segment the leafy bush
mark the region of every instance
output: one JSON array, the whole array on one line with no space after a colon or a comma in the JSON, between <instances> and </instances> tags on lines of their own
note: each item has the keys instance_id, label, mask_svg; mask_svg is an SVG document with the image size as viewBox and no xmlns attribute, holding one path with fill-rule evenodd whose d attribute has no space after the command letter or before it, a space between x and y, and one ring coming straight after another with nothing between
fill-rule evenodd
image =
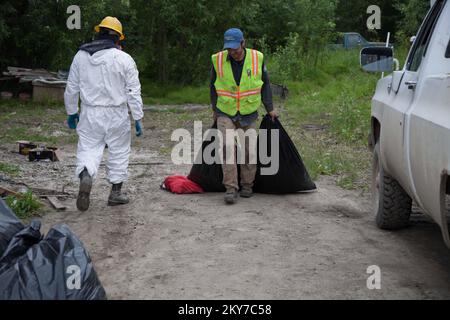
<instances>
[{"instance_id":1,"label":"leafy bush","mask_svg":"<svg viewBox=\"0 0 450 320\"><path fill-rule=\"evenodd\" d=\"M5 200L7 204L16 215L21 219L25 219L29 218L32 214L36 213L41 207L41 203L35 199L35 198L30 190L22 196L18 197L12 196L8 196Z\"/></svg>"}]
</instances>

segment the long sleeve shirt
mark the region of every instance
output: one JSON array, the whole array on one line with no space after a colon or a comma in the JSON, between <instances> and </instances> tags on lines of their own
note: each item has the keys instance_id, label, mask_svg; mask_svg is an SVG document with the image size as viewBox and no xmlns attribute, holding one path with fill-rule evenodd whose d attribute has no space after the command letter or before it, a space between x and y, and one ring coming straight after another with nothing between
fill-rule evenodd
<instances>
[{"instance_id":1,"label":"long sleeve shirt","mask_svg":"<svg viewBox=\"0 0 450 320\"><path fill-rule=\"evenodd\" d=\"M258 112L256 110L254 113L247 115L242 115L238 112L235 116L230 116L220 111L217 107L217 102L218 98L215 86L215 82L217 78L217 75L214 66L212 66L211 71L210 93L211 103L214 112L215 112L220 116L227 116L231 118L233 122L240 122L241 125L247 125L251 123L256 120L258 116ZM266 67L265 62L263 62L262 69L262 77L263 85L261 91L261 100L267 112L273 111L273 101L272 94L268 72ZM231 64L233 74L235 82L239 87L242 74L245 58L241 61L237 61L233 59L229 54L227 59Z\"/></svg>"},{"instance_id":2,"label":"long sleeve shirt","mask_svg":"<svg viewBox=\"0 0 450 320\"><path fill-rule=\"evenodd\" d=\"M86 106L99 107L105 106L124 107L129 107L134 120L139 120L143 118L143 105L141 95L141 87L139 79L139 74L135 63L131 56L124 52L115 48L108 48L110 49L101 50L91 55L88 51L80 50L75 56L71 66L64 97L67 114L71 115L78 112L78 102L81 98L81 104Z\"/></svg>"}]
</instances>

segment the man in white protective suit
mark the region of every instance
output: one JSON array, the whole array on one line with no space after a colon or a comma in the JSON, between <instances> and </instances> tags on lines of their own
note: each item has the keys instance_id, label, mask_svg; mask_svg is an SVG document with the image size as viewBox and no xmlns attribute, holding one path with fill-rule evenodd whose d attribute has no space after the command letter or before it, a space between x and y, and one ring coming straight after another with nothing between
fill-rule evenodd
<instances>
[{"instance_id":1,"label":"man in white protective suit","mask_svg":"<svg viewBox=\"0 0 450 320\"><path fill-rule=\"evenodd\" d=\"M89 208L92 184L101 162L106 144L110 153L106 164L109 182L113 185L108 200L108 205L112 206L129 203L129 199L121 190L123 182L127 180L129 159L131 148L131 128L128 107L135 122L136 133L138 137L143 134L141 120L143 116L141 89L137 67L132 57L121 50L120 41L124 39L122 25L118 19L113 17L107 17L94 29L97 33L96 40L81 46L72 63L64 96L66 109L68 116L68 126L72 129L76 129L79 137L77 152L77 160L76 175L80 180L80 184L77 205L78 210L85 211ZM78 108L79 98L81 102L80 115Z\"/></svg>"}]
</instances>

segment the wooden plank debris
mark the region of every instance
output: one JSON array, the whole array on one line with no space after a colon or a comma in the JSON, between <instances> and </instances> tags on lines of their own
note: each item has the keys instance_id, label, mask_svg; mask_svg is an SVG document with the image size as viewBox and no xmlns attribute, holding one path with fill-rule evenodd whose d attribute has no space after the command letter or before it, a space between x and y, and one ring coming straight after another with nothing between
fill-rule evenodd
<instances>
[{"instance_id":1,"label":"wooden plank debris","mask_svg":"<svg viewBox=\"0 0 450 320\"><path fill-rule=\"evenodd\" d=\"M50 203L57 211L61 211L66 210L67 207L62 204L56 197L48 196L47 195L47 199Z\"/></svg>"},{"instance_id":2,"label":"wooden plank debris","mask_svg":"<svg viewBox=\"0 0 450 320\"><path fill-rule=\"evenodd\" d=\"M23 195L19 193L4 187L1 187L0 185L0 196L4 197L5 196L9 196L22 197Z\"/></svg>"},{"instance_id":3,"label":"wooden plank debris","mask_svg":"<svg viewBox=\"0 0 450 320\"><path fill-rule=\"evenodd\" d=\"M44 69L30 69L14 67L7 67L8 71L3 73L4 76L14 77L20 79L20 82L30 82L37 79L53 79L57 80L58 79L57 75L59 74L52 72L50 72Z\"/></svg>"}]
</instances>

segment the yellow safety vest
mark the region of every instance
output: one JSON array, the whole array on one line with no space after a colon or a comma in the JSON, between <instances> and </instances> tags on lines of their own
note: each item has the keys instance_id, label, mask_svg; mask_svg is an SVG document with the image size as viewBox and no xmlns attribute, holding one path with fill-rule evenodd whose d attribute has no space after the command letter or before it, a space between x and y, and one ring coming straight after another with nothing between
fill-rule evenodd
<instances>
[{"instance_id":1,"label":"yellow safety vest","mask_svg":"<svg viewBox=\"0 0 450 320\"><path fill-rule=\"evenodd\" d=\"M256 112L261 104L261 89L263 85L262 76L262 66L264 57L262 53L256 50L250 49L246 49L246 55L242 72L241 81L238 87L232 72L231 62L227 60L228 56L228 51L223 51L213 55L212 60L217 76L215 82L215 86L218 97L217 106L218 109L228 115L233 116L239 112L243 115L247 115Z\"/></svg>"}]
</instances>

